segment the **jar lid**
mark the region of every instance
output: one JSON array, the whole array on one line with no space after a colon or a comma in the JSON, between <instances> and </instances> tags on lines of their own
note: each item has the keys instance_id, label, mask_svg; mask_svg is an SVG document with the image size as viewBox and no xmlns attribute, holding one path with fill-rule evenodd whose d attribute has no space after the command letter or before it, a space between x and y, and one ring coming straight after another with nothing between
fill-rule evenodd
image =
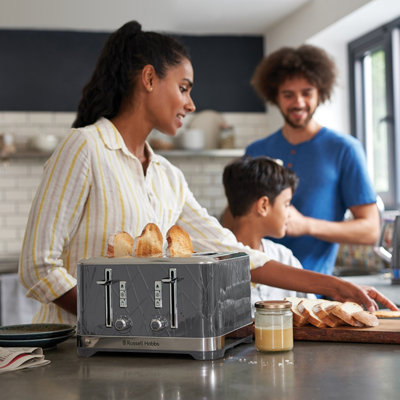
<instances>
[{"instance_id":1,"label":"jar lid","mask_svg":"<svg viewBox=\"0 0 400 400\"><path fill-rule=\"evenodd\" d=\"M259 301L255 303L255 307L258 309L290 309L292 305L290 301L281 300L273 300L271 301Z\"/></svg>"}]
</instances>

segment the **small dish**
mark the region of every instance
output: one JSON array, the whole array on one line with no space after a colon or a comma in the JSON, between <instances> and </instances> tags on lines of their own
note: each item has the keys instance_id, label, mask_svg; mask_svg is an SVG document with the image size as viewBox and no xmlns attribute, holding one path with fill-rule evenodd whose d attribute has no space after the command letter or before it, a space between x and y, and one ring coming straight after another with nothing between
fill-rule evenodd
<instances>
[{"instance_id":1,"label":"small dish","mask_svg":"<svg viewBox=\"0 0 400 400\"><path fill-rule=\"evenodd\" d=\"M65 324L37 323L39 324L30 324L12 325L4 326L0 327L0 340L25 340L40 339L56 337L61 337L74 332L75 328L74 326Z\"/></svg>"},{"instance_id":2,"label":"small dish","mask_svg":"<svg viewBox=\"0 0 400 400\"><path fill-rule=\"evenodd\" d=\"M69 334L61 336L56 337L29 339L24 340L20 339L6 339L0 338L0 346L7 347L40 347L46 349L53 348L58 344L66 340L72 336L74 332L70 332Z\"/></svg>"}]
</instances>

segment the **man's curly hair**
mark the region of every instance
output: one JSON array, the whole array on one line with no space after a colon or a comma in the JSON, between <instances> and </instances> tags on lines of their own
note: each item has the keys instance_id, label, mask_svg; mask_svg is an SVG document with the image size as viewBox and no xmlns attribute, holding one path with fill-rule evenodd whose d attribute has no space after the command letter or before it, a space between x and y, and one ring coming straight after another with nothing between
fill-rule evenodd
<instances>
[{"instance_id":1,"label":"man's curly hair","mask_svg":"<svg viewBox=\"0 0 400 400\"><path fill-rule=\"evenodd\" d=\"M256 68L252 78L251 83L260 97L265 101L273 104L277 104L277 98L279 87L286 79L299 78L304 78L317 87L319 94L319 100L321 104L330 98L336 81L337 73L335 63L331 58L323 49L309 45L303 45L297 48L284 47L272 53L263 59Z\"/></svg>"}]
</instances>

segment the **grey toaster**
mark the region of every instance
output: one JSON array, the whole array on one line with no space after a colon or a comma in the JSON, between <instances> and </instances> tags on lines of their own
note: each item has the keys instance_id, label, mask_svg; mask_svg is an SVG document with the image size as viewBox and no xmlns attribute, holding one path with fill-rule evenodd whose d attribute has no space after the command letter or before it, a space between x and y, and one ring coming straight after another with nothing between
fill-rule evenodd
<instances>
[{"instance_id":1,"label":"grey toaster","mask_svg":"<svg viewBox=\"0 0 400 400\"><path fill-rule=\"evenodd\" d=\"M188 354L197 359L204 360L222 358L227 349L244 342L250 342L253 336L234 335L238 330L252 323L251 313L249 257L246 253L233 252L229 253L198 253L190 257L178 258L161 257L157 258L94 258L82 260L78 263L77 270L78 312L77 327L78 356L88 357L99 351L178 353Z\"/></svg>"}]
</instances>

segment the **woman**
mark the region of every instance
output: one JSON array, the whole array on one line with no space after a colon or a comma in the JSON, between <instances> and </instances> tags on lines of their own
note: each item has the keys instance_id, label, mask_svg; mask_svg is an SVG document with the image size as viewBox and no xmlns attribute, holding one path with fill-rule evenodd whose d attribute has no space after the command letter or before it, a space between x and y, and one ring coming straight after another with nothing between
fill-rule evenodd
<instances>
[{"instance_id":1,"label":"woman","mask_svg":"<svg viewBox=\"0 0 400 400\"><path fill-rule=\"evenodd\" d=\"M237 243L233 234L225 229L198 204L189 189L181 171L153 152L145 140L153 128L174 136L186 115L196 109L190 95L193 82L193 70L187 51L172 38L153 32L143 32L137 22L133 21L126 24L110 36L96 66L93 76L84 89L73 131L59 146L46 164L42 181L32 205L22 249L19 271L21 281L27 289L27 295L41 301L41 307L33 322L60 322L74 324L76 320L76 267L79 259L106 255L108 237L119 231L126 231L134 237L139 235L148 222L156 223L164 235L173 224L177 223L187 230L192 239L195 251L219 251L245 250L250 256L253 281L300 291L315 291L338 299L351 298L372 309L376 306L374 298L395 309L394 305L371 288L363 289L332 277L326 277L311 273L300 275L292 268L269 260L266 255Z\"/></svg>"}]
</instances>

